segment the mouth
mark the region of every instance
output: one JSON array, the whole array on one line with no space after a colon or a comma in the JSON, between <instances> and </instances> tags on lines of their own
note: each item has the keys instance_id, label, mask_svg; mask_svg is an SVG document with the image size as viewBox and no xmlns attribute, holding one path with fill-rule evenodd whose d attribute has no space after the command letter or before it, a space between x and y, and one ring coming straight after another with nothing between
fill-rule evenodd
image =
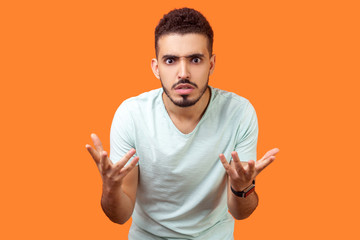
<instances>
[{"instance_id":1,"label":"mouth","mask_svg":"<svg viewBox=\"0 0 360 240\"><path fill-rule=\"evenodd\" d=\"M182 89L195 89L193 88L195 87L190 84L180 84L176 86L175 89L175 90Z\"/></svg>"},{"instance_id":2,"label":"mouth","mask_svg":"<svg viewBox=\"0 0 360 240\"><path fill-rule=\"evenodd\" d=\"M181 84L177 85L174 89L175 91L176 92L181 95L187 95L191 93L195 88L190 84Z\"/></svg>"}]
</instances>

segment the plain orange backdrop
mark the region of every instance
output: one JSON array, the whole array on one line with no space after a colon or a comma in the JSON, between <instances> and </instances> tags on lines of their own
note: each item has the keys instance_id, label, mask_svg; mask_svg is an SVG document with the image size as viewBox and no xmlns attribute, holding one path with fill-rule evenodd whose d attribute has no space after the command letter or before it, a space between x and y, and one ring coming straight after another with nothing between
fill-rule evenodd
<instances>
[{"instance_id":1,"label":"plain orange backdrop","mask_svg":"<svg viewBox=\"0 0 360 240\"><path fill-rule=\"evenodd\" d=\"M269 148L280 147L277 160L258 177L257 190L260 197L260 206L250 218L235 223L235 239L360 239L358 228L359 204L359 109L360 53L359 48L360 10L358 1L212 1L86 1L13 1L0 2L1 156L0 239L126 239L130 223L122 226L111 223L103 213L100 206L101 180L95 165L85 149L85 144L90 143L90 133L96 132L109 150L109 132L114 112L124 99L161 86L150 70L150 61L154 54L154 29L162 15L175 8L187 6L199 10L208 18L215 32L214 52L217 56L215 74L209 79L212 86L234 92L249 99L257 110L259 125L258 155L262 156Z\"/></svg>"}]
</instances>

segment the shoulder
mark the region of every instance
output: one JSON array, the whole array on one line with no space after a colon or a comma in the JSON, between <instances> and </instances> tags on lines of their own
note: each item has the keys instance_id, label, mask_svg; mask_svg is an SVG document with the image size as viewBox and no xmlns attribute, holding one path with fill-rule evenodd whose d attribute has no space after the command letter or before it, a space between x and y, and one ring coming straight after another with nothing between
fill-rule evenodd
<instances>
[{"instance_id":1,"label":"shoulder","mask_svg":"<svg viewBox=\"0 0 360 240\"><path fill-rule=\"evenodd\" d=\"M254 108L248 99L245 98L236 94L237 93L230 92L216 88L211 87L213 96L212 97L212 101L215 108L221 110L219 111L234 112L241 113L249 111L255 111Z\"/></svg>"},{"instance_id":2,"label":"shoulder","mask_svg":"<svg viewBox=\"0 0 360 240\"><path fill-rule=\"evenodd\" d=\"M161 95L162 93L161 89L156 89L151 91L143 93L137 96L129 98L123 101L120 105L115 112L112 123L112 129L134 129L136 123L145 119L149 119L153 114L153 110L154 110L159 98L161 99Z\"/></svg>"},{"instance_id":3,"label":"shoulder","mask_svg":"<svg viewBox=\"0 0 360 240\"><path fill-rule=\"evenodd\" d=\"M125 100L122 104L129 105L127 106L141 105L145 103L150 103L157 100L162 93L162 89L160 87L159 89L155 89L147 92L145 92L137 96L132 97Z\"/></svg>"},{"instance_id":4,"label":"shoulder","mask_svg":"<svg viewBox=\"0 0 360 240\"><path fill-rule=\"evenodd\" d=\"M123 111L130 113L141 111L145 109L153 108L154 105L158 104L159 100L161 100L162 93L162 89L160 87L159 89L155 89L147 92L145 92L137 96L132 97L125 100L121 103L116 112Z\"/></svg>"}]
</instances>

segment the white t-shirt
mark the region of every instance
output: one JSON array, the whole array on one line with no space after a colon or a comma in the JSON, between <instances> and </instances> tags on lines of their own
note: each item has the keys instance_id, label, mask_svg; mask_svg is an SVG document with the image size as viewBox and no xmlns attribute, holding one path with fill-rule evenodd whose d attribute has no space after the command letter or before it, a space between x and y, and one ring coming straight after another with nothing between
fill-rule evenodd
<instances>
[{"instance_id":1,"label":"white t-shirt","mask_svg":"<svg viewBox=\"0 0 360 240\"><path fill-rule=\"evenodd\" d=\"M211 91L211 99L206 111L194 130L188 134L184 134L177 129L170 118L165 108L162 98L163 89L157 89L126 100L120 106L116 112L112 124L110 138L110 157L114 163L123 157L131 148L135 148L139 157L139 181L134 212L132 216L133 222L129 235L129 239L155 239L204 239L208 240L233 239L234 220L228 212L226 189L227 182L225 170L219 158L219 154L223 153L230 162L232 151L237 151L241 161L256 160L256 153L258 130L257 117L254 109L248 100L233 93L210 87Z\"/></svg>"}]
</instances>

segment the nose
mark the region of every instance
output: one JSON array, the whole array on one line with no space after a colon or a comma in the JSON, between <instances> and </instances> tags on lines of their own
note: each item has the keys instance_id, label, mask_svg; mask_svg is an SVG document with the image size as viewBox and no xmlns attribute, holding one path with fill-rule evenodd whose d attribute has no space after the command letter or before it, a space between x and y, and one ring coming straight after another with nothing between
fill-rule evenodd
<instances>
[{"instance_id":1,"label":"nose","mask_svg":"<svg viewBox=\"0 0 360 240\"><path fill-rule=\"evenodd\" d=\"M190 73L188 64L186 59L181 59L183 60L180 60L178 72L178 79L190 79Z\"/></svg>"}]
</instances>

